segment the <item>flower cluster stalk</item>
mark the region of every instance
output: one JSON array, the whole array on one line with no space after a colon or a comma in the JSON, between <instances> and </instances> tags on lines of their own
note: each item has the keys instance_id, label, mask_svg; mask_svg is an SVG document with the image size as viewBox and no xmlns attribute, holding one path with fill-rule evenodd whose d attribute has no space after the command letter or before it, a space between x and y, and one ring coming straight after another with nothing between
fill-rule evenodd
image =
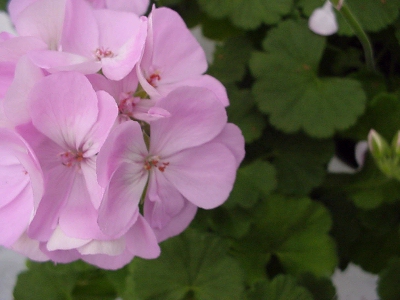
<instances>
[{"instance_id":1,"label":"flower cluster stalk","mask_svg":"<svg viewBox=\"0 0 400 300\"><path fill-rule=\"evenodd\" d=\"M337 8L345 19L356 35L360 41L362 45L364 52L366 64L368 69L372 72L376 72L373 53L373 49L370 41L367 35L347 4L342 0L331 0L332 4Z\"/></svg>"}]
</instances>

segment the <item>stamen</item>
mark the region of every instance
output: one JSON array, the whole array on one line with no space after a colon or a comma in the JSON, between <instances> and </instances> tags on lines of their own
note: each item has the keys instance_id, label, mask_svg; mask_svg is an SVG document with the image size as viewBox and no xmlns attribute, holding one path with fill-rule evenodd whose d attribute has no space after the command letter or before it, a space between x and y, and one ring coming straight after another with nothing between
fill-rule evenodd
<instances>
[{"instance_id":1,"label":"stamen","mask_svg":"<svg viewBox=\"0 0 400 300\"><path fill-rule=\"evenodd\" d=\"M83 152L81 151L75 152L71 151L67 151L60 154L58 155L60 156L62 165L66 166L67 167L71 167L77 165L80 167L80 163L84 160Z\"/></svg>"},{"instance_id":2,"label":"stamen","mask_svg":"<svg viewBox=\"0 0 400 300\"><path fill-rule=\"evenodd\" d=\"M144 163L144 169L148 170L149 171L153 167L157 168L159 171L164 172L166 168L169 164L169 162L160 162L160 157L158 156L151 156L147 158L146 159Z\"/></svg>"},{"instance_id":3,"label":"stamen","mask_svg":"<svg viewBox=\"0 0 400 300\"><path fill-rule=\"evenodd\" d=\"M99 61L104 58L111 58L115 56L113 52L111 50L102 48L99 48L95 50L94 54L95 56Z\"/></svg>"},{"instance_id":4,"label":"stamen","mask_svg":"<svg viewBox=\"0 0 400 300\"><path fill-rule=\"evenodd\" d=\"M161 76L160 76L158 71L155 72L147 79L148 83L154 87L157 87L157 84L160 79L161 81Z\"/></svg>"}]
</instances>

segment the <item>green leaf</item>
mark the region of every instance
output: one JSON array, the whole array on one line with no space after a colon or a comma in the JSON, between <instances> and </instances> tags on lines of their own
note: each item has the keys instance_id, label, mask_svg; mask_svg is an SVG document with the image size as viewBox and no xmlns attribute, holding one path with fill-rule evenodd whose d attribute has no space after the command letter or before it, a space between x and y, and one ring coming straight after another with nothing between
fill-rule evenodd
<instances>
[{"instance_id":1,"label":"green leaf","mask_svg":"<svg viewBox=\"0 0 400 300\"><path fill-rule=\"evenodd\" d=\"M67 300L72 299L72 292L76 282L78 279L78 274L74 271L73 266L65 268L62 270L56 268L53 263L39 263L29 262L29 270L23 272L18 276L17 283L14 289L14 298L20 300L44 300L42 299L51 300Z\"/></svg>"},{"instance_id":2,"label":"green leaf","mask_svg":"<svg viewBox=\"0 0 400 300\"><path fill-rule=\"evenodd\" d=\"M131 273L127 284L134 284L135 289L128 299L149 299L178 300L182 299L205 300L236 300L241 300L244 289L240 268L236 261L227 254L228 247L220 238L207 234L201 234L194 231L188 230L184 234L161 243L161 256L157 259L148 261L135 258L129 267Z\"/></svg>"},{"instance_id":3,"label":"green leaf","mask_svg":"<svg viewBox=\"0 0 400 300\"><path fill-rule=\"evenodd\" d=\"M276 187L276 175L275 168L268 162L258 160L242 167L238 170L235 184L228 200L225 205L228 207L240 206L244 208L251 208L261 197L269 195Z\"/></svg>"},{"instance_id":4,"label":"green leaf","mask_svg":"<svg viewBox=\"0 0 400 300\"><path fill-rule=\"evenodd\" d=\"M265 119L260 112L256 109L252 94L251 94L250 90L244 89L240 90L232 85L228 85L227 87L230 103L230 105L227 110L229 121L237 125L242 131L242 133L245 138L246 143L252 142L260 137L266 125Z\"/></svg>"},{"instance_id":5,"label":"green leaf","mask_svg":"<svg viewBox=\"0 0 400 300\"><path fill-rule=\"evenodd\" d=\"M371 129L374 129L387 140L390 141L400 128L400 118L397 117L400 113L400 99L398 95L389 93L378 93L370 102L367 107L365 114L360 119L356 126L355 126L345 133L346 135L355 139L367 139L368 134Z\"/></svg>"},{"instance_id":6,"label":"green leaf","mask_svg":"<svg viewBox=\"0 0 400 300\"><path fill-rule=\"evenodd\" d=\"M289 13L293 4L293 0L268 1L260 0L198 0L199 6L211 16L218 18L229 16L234 24L241 28L248 29L255 29L263 23L270 24L275 24L280 20L282 16Z\"/></svg>"},{"instance_id":7,"label":"green leaf","mask_svg":"<svg viewBox=\"0 0 400 300\"><path fill-rule=\"evenodd\" d=\"M374 1L356 0L346 0L346 3L360 23L364 30L375 32L384 28L395 21L398 15L400 4L400 0L378 0ZM300 0L299 4L306 16L310 16L315 9L323 6L325 0ZM339 27L338 34L347 35L353 35L354 33L346 21L338 11L334 10L336 14Z\"/></svg>"},{"instance_id":8,"label":"green leaf","mask_svg":"<svg viewBox=\"0 0 400 300\"><path fill-rule=\"evenodd\" d=\"M315 9L323 6L325 2L325 0L301 0L298 2L298 6L301 7L304 14L309 17Z\"/></svg>"},{"instance_id":9,"label":"green leaf","mask_svg":"<svg viewBox=\"0 0 400 300\"><path fill-rule=\"evenodd\" d=\"M0 10L5 11L7 11L7 6L9 1L7 0L0 0Z\"/></svg>"},{"instance_id":10,"label":"green leaf","mask_svg":"<svg viewBox=\"0 0 400 300\"><path fill-rule=\"evenodd\" d=\"M396 300L400 299L400 257L395 257L389 261L388 266L378 275L380 276L378 284L378 293L381 300Z\"/></svg>"},{"instance_id":11,"label":"green leaf","mask_svg":"<svg viewBox=\"0 0 400 300\"><path fill-rule=\"evenodd\" d=\"M261 282L256 285L253 291L250 290L248 299L251 300L312 300L314 299L310 293L307 289L297 284L294 278L287 276L283 275L279 275L270 282Z\"/></svg>"},{"instance_id":12,"label":"green leaf","mask_svg":"<svg viewBox=\"0 0 400 300\"><path fill-rule=\"evenodd\" d=\"M270 197L265 201L256 207L254 216L255 222L252 227L247 236L235 244L235 248L237 252L246 252L248 248L261 254L271 254L276 255L283 267L291 274L298 274L309 272L317 276L329 276L333 271L337 262L335 244L328 234L331 226L331 220L328 211L320 204L312 201L308 198L285 198L278 195Z\"/></svg>"},{"instance_id":13,"label":"green leaf","mask_svg":"<svg viewBox=\"0 0 400 300\"><path fill-rule=\"evenodd\" d=\"M204 36L210 39L220 41L224 41L228 39L233 36L243 35L243 31L233 25L228 18L220 19L216 19L208 17L204 14L201 22L202 32Z\"/></svg>"},{"instance_id":14,"label":"green leaf","mask_svg":"<svg viewBox=\"0 0 400 300\"><path fill-rule=\"evenodd\" d=\"M383 203L391 203L399 200L400 188L400 183L396 180L387 178L375 165L373 159L369 156L367 156L362 170L353 176L346 175L342 175L343 181L343 187L348 193L350 199L354 202L357 207L364 209L375 209Z\"/></svg>"},{"instance_id":15,"label":"green leaf","mask_svg":"<svg viewBox=\"0 0 400 300\"><path fill-rule=\"evenodd\" d=\"M355 123L358 117L363 113L366 99L365 94L360 83L354 79L344 78L321 78L317 76L318 66L325 44L325 39L312 33L304 22L295 22L290 20L279 24L278 28L271 30L263 44L267 53L254 53L250 61L250 67L253 74L257 79L252 90L261 111L269 115L271 124L287 133L293 133L301 129L311 136L320 138L332 136L336 130L345 130Z\"/></svg>"},{"instance_id":16,"label":"green leaf","mask_svg":"<svg viewBox=\"0 0 400 300\"><path fill-rule=\"evenodd\" d=\"M249 231L252 220L249 212L242 208L238 207L228 209L223 206L218 208L211 211L210 212L209 224L212 230L216 231L220 236L227 237L240 238L244 236Z\"/></svg>"},{"instance_id":17,"label":"green leaf","mask_svg":"<svg viewBox=\"0 0 400 300\"><path fill-rule=\"evenodd\" d=\"M60 264L56 265L52 262L42 263L28 262L28 271L21 273L18 277L17 283L14 290L14 295L15 299L22 300L26 299L33 300L53 300L87 300L91 299L106 300L112 300L116 298L116 293L106 277L103 271L81 261L77 261L69 264Z\"/></svg>"},{"instance_id":18,"label":"green leaf","mask_svg":"<svg viewBox=\"0 0 400 300\"><path fill-rule=\"evenodd\" d=\"M317 277L308 273L301 275L297 280L298 283L307 288L309 292L313 295L313 299L322 300L337 300L336 293L336 289L332 282L331 278Z\"/></svg>"},{"instance_id":19,"label":"green leaf","mask_svg":"<svg viewBox=\"0 0 400 300\"><path fill-rule=\"evenodd\" d=\"M244 36L236 37L228 39L221 45L217 45L215 50L213 62L207 73L217 78L225 84L240 81L244 75L246 66L249 59L252 48L251 42Z\"/></svg>"},{"instance_id":20,"label":"green leaf","mask_svg":"<svg viewBox=\"0 0 400 300\"><path fill-rule=\"evenodd\" d=\"M378 0L374 1L356 0L346 0L346 4L348 5L352 12L358 20L365 31L375 32L383 29L395 21L399 14L400 2L399 0ZM350 35L354 34L344 18L339 14L337 14L338 18L339 29L338 34Z\"/></svg>"},{"instance_id":21,"label":"green leaf","mask_svg":"<svg viewBox=\"0 0 400 300\"><path fill-rule=\"evenodd\" d=\"M314 188L322 183L326 174L326 165L334 153L334 146L331 140L317 140L311 139L302 134L292 135L291 136L270 132L267 142L271 144L273 159L272 163L276 167L278 183L278 190L286 194L306 195Z\"/></svg>"},{"instance_id":22,"label":"green leaf","mask_svg":"<svg viewBox=\"0 0 400 300\"><path fill-rule=\"evenodd\" d=\"M364 230L360 235L359 239L355 241L351 248L351 255L350 257L353 262L361 266L365 270L372 273L378 273L384 269L391 257L398 255L400 252L400 239L398 230L398 226L385 234L380 234L372 230Z\"/></svg>"}]
</instances>

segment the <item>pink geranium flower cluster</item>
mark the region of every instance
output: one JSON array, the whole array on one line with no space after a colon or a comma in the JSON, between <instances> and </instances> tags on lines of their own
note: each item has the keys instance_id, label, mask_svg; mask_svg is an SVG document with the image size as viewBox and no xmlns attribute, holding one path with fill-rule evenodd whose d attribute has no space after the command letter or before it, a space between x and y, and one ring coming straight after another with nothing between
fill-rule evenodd
<instances>
[{"instance_id":1,"label":"pink geranium flower cluster","mask_svg":"<svg viewBox=\"0 0 400 300\"><path fill-rule=\"evenodd\" d=\"M244 156L244 139L238 127L227 122L225 107L229 104L225 89L217 79L204 74L207 68L205 54L178 14L167 8L153 8L148 17L143 16L149 7L149 0L12 0L9 5L9 13L18 35L0 33L0 244L38 261L49 260L65 263L80 259L103 268L112 269L120 268L136 256L153 259L160 254L159 242L182 232L195 216L197 208L211 209L222 204L228 197L234 183L236 171Z\"/></svg>"}]
</instances>

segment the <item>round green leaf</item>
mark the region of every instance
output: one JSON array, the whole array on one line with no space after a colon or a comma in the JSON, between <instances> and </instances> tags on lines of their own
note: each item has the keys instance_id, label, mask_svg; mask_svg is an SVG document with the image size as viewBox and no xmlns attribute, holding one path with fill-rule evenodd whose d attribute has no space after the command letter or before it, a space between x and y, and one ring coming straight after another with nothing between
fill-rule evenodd
<instances>
[{"instance_id":1,"label":"round green leaf","mask_svg":"<svg viewBox=\"0 0 400 300\"><path fill-rule=\"evenodd\" d=\"M246 29L254 29L263 23L270 24L275 24L280 20L282 16L289 13L293 4L293 0L268 1L260 0L198 0L200 7L206 11L209 14L214 17L220 18L229 15L233 23L239 27Z\"/></svg>"},{"instance_id":2,"label":"round green leaf","mask_svg":"<svg viewBox=\"0 0 400 300\"><path fill-rule=\"evenodd\" d=\"M253 93L261 111L269 115L271 124L282 131L290 133L295 132L301 129L311 136L320 138L332 136L336 130L343 130L353 125L364 110L366 99L365 94L360 83L354 79L340 78L317 78L318 64L325 46L325 39L311 33L305 23L297 23L290 20L279 25L267 38L263 44L268 53L254 53L250 61L251 71L257 79L253 87Z\"/></svg>"},{"instance_id":3,"label":"round green leaf","mask_svg":"<svg viewBox=\"0 0 400 300\"><path fill-rule=\"evenodd\" d=\"M153 260L146 260L135 258L129 267L131 273L128 279L128 285L134 285L134 290L129 299L141 299L145 300L152 299L175 300L186 299L190 296L194 300L241 300L244 289L240 267L234 259L227 255L228 246L222 240L212 235L202 234L190 230L177 237L165 241L161 246L162 250L160 258Z\"/></svg>"},{"instance_id":4,"label":"round green leaf","mask_svg":"<svg viewBox=\"0 0 400 300\"><path fill-rule=\"evenodd\" d=\"M400 4L400 0L376 0L372 1L358 0L346 0L346 4L348 5L352 12L358 20L365 31L370 31L375 32L383 29L395 21L399 14ZM341 34L350 35L354 34L344 18L338 12L337 16L338 16L339 29L338 33Z\"/></svg>"},{"instance_id":5,"label":"round green leaf","mask_svg":"<svg viewBox=\"0 0 400 300\"><path fill-rule=\"evenodd\" d=\"M258 160L242 167L238 170L235 185L227 202L227 207L232 207L236 205L246 208L253 207L260 197L269 195L276 187L276 173L274 167L268 162Z\"/></svg>"},{"instance_id":6,"label":"round green leaf","mask_svg":"<svg viewBox=\"0 0 400 300\"><path fill-rule=\"evenodd\" d=\"M400 299L400 258L396 257L389 261L388 266L379 274L380 276L378 284L378 292L381 300L396 300Z\"/></svg>"},{"instance_id":7,"label":"round green leaf","mask_svg":"<svg viewBox=\"0 0 400 300\"><path fill-rule=\"evenodd\" d=\"M250 230L249 234L236 245L236 249L246 249L255 247L260 254L266 253L276 255L284 268L292 274L298 274L309 272L317 276L329 276L333 271L337 262L335 244L328 234L331 226L331 220L328 211L320 204L312 201L308 198L285 198L277 195L271 197L256 207L255 223Z\"/></svg>"},{"instance_id":8,"label":"round green leaf","mask_svg":"<svg viewBox=\"0 0 400 300\"><path fill-rule=\"evenodd\" d=\"M305 288L297 284L293 278L289 276L279 275L270 282L261 282L256 285L253 291L249 291L249 300L313 300L313 298L309 291Z\"/></svg>"}]
</instances>

